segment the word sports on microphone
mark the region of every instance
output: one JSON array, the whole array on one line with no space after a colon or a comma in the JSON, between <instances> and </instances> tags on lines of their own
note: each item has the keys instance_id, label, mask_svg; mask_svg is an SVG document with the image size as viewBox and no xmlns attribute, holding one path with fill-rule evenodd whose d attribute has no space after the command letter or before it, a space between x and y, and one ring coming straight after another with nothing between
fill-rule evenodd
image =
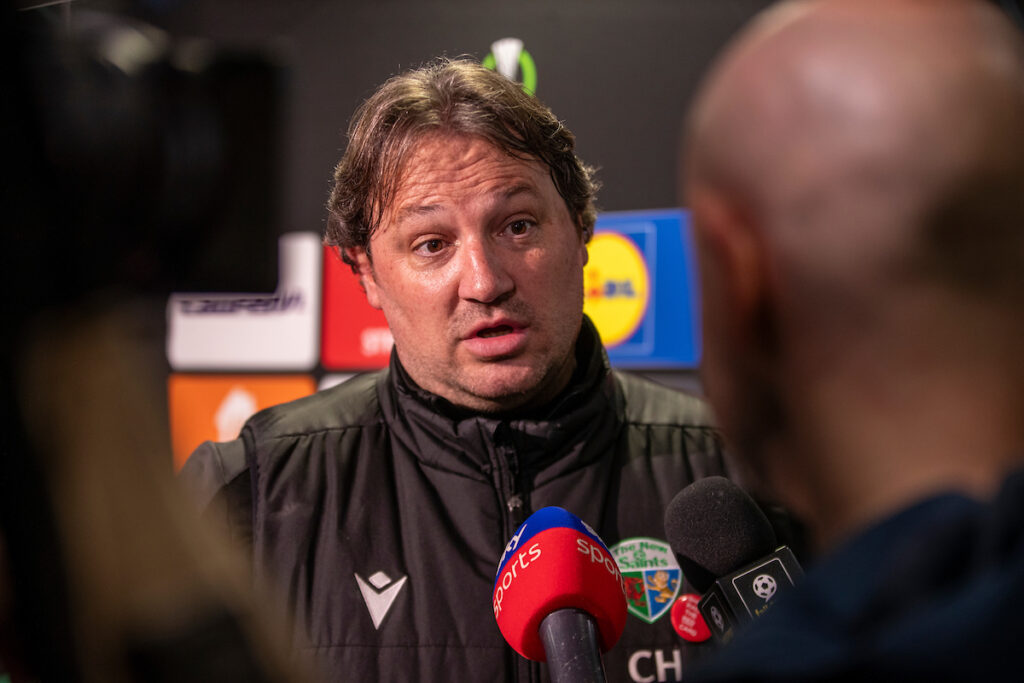
<instances>
[{"instance_id":1,"label":"word sports on microphone","mask_svg":"<svg viewBox=\"0 0 1024 683\"><path fill-rule=\"evenodd\" d=\"M499 563L493 591L493 612L502 635L517 653L531 660L548 662L552 681L604 681L604 676L600 653L608 651L618 640L625 626L627 611L625 592L619 568L609 550L593 529L572 513L557 507L545 507L532 514L518 529L508 543Z\"/></svg>"}]
</instances>

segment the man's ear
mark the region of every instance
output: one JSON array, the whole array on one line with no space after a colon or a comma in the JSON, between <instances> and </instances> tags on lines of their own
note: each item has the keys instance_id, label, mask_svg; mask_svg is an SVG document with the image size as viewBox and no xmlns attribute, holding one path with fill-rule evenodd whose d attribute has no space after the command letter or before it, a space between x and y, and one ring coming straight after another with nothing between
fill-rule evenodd
<instances>
[{"instance_id":1,"label":"man's ear","mask_svg":"<svg viewBox=\"0 0 1024 683\"><path fill-rule=\"evenodd\" d=\"M744 212L724 198L720 193L706 189L698 189L690 193L689 201L701 260L702 282L716 291L708 292L720 305L724 304L733 319L729 323L744 328L757 324L755 319L764 313L763 307L770 297L768 265L762 237Z\"/></svg>"},{"instance_id":2,"label":"man's ear","mask_svg":"<svg viewBox=\"0 0 1024 683\"><path fill-rule=\"evenodd\" d=\"M354 264L362 287L366 295L368 303L375 309L381 309L380 293L374 278L373 267L365 248L361 247L347 247L345 250L346 257Z\"/></svg>"},{"instance_id":3,"label":"man's ear","mask_svg":"<svg viewBox=\"0 0 1024 683\"><path fill-rule=\"evenodd\" d=\"M589 255L588 244L593 237L594 231L593 226L590 228L583 227L583 221L582 214L577 214L576 218L576 222L579 227L579 235L581 243L580 245L582 262L584 266L589 262Z\"/></svg>"}]
</instances>

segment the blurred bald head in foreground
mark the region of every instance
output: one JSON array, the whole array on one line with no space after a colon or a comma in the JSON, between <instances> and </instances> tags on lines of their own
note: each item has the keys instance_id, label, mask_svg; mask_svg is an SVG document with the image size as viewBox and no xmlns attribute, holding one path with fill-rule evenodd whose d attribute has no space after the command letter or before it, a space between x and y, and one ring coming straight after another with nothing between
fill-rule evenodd
<instances>
[{"instance_id":1,"label":"blurred bald head in foreground","mask_svg":"<svg viewBox=\"0 0 1024 683\"><path fill-rule=\"evenodd\" d=\"M1024 43L1018 30L991 5L963 0L823 0L778 4L752 24L714 67L690 115L685 157L685 199L692 209L700 253L704 302L704 382L723 427L746 466L809 523L821 547L828 547L912 502L949 489L986 499L1024 458Z\"/></svg>"}]
</instances>

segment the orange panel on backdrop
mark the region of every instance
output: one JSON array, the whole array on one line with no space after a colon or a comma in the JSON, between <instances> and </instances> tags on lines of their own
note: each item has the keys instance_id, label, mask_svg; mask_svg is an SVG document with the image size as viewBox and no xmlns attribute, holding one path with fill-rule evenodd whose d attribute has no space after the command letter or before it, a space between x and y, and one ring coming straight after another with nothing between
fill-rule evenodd
<instances>
[{"instance_id":1,"label":"orange panel on backdrop","mask_svg":"<svg viewBox=\"0 0 1024 683\"><path fill-rule=\"evenodd\" d=\"M306 375L206 375L172 374L168 381L171 433L175 470L179 470L193 450L205 440L223 441L235 438L245 420L258 410L311 394L316 390L314 379Z\"/></svg>"}]
</instances>

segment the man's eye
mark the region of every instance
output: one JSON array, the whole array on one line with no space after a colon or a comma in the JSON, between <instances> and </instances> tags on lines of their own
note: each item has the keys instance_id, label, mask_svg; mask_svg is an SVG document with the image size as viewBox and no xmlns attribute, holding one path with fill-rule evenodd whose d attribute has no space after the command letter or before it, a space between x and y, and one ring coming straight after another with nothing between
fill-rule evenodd
<instances>
[{"instance_id":1,"label":"man's eye","mask_svg":"<svg viewBox=\"0 0 1024 683\"><path fill-rule=\"evenodd\" d=\"M523 219L524 220L518 220L511 223L506 228L509 233L515 236L520 236L526 234L535 224L531 221Z\"/></svg>"},{"instance_id":2,"label":"man's eye","mask_svg":"<svg viewBox=\"0 0 1024 683\"><path fill-rule=\"evenodd\" d=\"M429 239L417 244L414 248L415 252L423 254L434 254L439 252L443 249L445 244L443 240L439 239Z\"/></svg>"}]
</instances>

